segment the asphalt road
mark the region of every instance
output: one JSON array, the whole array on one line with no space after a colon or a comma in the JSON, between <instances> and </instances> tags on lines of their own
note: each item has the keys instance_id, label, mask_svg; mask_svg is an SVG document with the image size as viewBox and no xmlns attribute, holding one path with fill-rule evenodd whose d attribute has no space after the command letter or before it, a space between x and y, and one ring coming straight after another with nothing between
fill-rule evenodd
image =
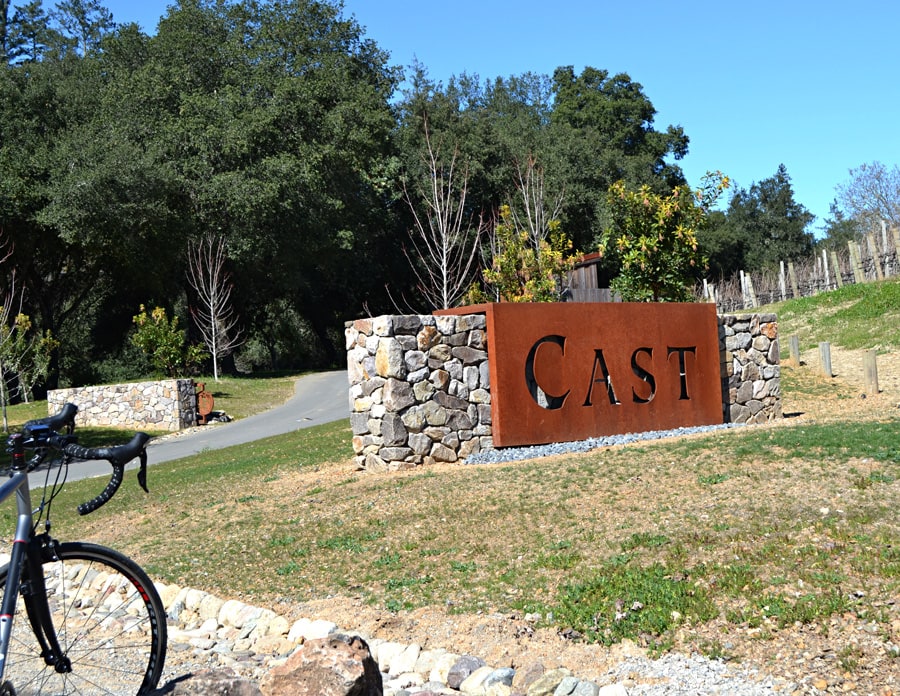
<instances>
[{"instance_id":1,"label":"asphalt road","mask_svg":"<svg viewBox=\"0 0 900 696\"><path fill-rule=\"evenodd\" d=\"M188 457L203 451L223 448L346 418L349 419L349 392L346 370L306 375L297 381L294 395L285 404L247 418L227 423L212 424L181 435L150 442L147 448L148 465ZM68 480L111 475L111 469L107 462L87 461L70 466ZM47 472L38 470L29 475L31 487L43 487ZM132 470L138 468L138 460L134 460L125 469ZM129 475L124 482L129 485L133 482Z\"/></svg>"}]
</instances>

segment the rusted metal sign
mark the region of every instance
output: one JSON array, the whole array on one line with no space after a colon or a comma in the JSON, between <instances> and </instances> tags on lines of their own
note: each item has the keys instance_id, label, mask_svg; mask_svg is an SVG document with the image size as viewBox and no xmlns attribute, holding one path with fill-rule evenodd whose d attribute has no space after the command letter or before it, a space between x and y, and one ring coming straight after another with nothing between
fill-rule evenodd
<instances>
[{"instance_id":1,"label":"rusted metal sign","mask_svg":"<svg viewBox=\"0 0 900 696\"><path fill-rule=\"evenodd\" d=\"M567 441L603 435L722 423L723 416L717 317L713 304L641 303L569 303L531 304L499 303L450 310L454 313L486 313L494 443L497 447Z\"/></svg>"}]
</instances>

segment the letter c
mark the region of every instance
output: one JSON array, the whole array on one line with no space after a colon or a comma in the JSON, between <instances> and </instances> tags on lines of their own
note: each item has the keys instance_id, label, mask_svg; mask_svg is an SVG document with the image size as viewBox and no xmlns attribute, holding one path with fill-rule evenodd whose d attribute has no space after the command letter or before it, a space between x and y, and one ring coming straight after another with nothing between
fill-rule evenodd
<instances>
[{"instance_id":1,"label":"letter c","mask_svg":"<svg viewBox=\"0 0 900 696\"><path fill-rule=\"evenodd\" d=\"M547 393L537 384L534 373L534 361L539 346L544 343L551 343L559 346L564 356L565 337L558 335L548 335L538 340L531 348L526 359L525 370L525 381L530 394L537 405L548 410L556 410L562 407L570 391L570 389L560 396L554 396Z\"/></svg>"}]
</instances>

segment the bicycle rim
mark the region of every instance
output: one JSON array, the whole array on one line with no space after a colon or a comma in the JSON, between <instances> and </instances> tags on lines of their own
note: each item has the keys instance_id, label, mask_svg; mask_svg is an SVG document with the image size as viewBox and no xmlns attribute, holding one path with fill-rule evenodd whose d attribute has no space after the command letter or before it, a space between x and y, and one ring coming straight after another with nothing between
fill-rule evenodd
<instances>
[{"instance_id":1,"label":"bicycle rim","mask_svg":"<svg viewBox=\"0 0 900 696\"><path fill-rule=\"evenodd\" d=\"M166 622L162 604L152 582L135 563L120 553L97 545L76 542L60 544L57 548L58 561L44 559L43 566L49 606L60 645L71 664L71 672L59 674L41 658L39 645L31 629L22 597L18 599L5 675L15 688L18 696L60 696L75 694L130 696L147 694L156 687L163 669L166 645ZM0 585L5 586L7 571L5 567L0 570Z\"/></svg>"}]
</instances>

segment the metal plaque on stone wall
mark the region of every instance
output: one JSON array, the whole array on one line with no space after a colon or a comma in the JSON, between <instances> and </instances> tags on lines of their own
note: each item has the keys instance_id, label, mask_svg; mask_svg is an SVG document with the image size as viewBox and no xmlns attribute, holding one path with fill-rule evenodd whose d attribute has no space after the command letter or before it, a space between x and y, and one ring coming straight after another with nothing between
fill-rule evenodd
<instances>
[{"instance_id":1,"label":"metal plaque on stone wall","mask_svg":"<svg viewBox=\"0 0 900 696\"><path fill-rule=\"evenodd\" d=\"M649 303L565 303L531 304L499 303L460 308L452 313L486 313L494 446L498 447L568 441L615 434L721 423L723 419L721 374L716 309L713 304Z\"/></svg>"}]
</instances>

